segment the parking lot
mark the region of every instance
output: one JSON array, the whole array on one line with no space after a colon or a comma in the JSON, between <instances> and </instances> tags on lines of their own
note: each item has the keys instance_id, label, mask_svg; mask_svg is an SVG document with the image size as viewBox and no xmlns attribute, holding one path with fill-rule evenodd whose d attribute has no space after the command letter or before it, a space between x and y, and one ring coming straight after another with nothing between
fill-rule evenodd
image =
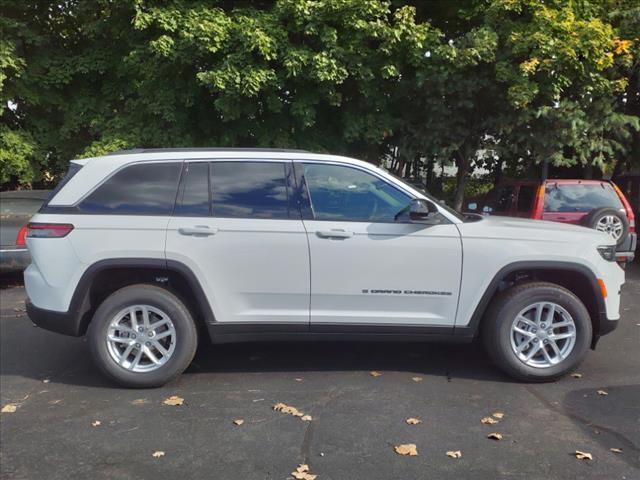
<instances>
[{"instance_id":1,"label":"parking lot","mask_svg":"<svg viewBox=\"0 0 640 480\"><path fill-rule=\"evenodd\" d=\"M107 383L92 364L85 341L35 329L24 313L24 289L18 285L5 285L1 291L1 405L13 405L16 411L1 414L1 475L3 479L78 478L286 479L302 463L320 480L421 478L640 479L640 269L630 270L623 294L621 327L601 340L597 350L590 352L576 375L554 383L538 385L515 383L491 366L479 345L341 343L337 344L251 344L201 348L192 366L176 383L154 390L124 390ZM310 421L272 409L280 401L312 417ZM418 456L401 456L394 452L394 445L415 443ZM183 405L171 406L162 402L172 395L184 399ZM592 460L577 460L575 450L592 454ZM480 420L495 413L505 414L491 417L498 423L484 424ZM461 459L446 456L447 451L460 451ZM487 438L490 433L502 433L501 441ZM418 418L422 423L408 425L406 418Z\"/></svg>"}]
</instances>

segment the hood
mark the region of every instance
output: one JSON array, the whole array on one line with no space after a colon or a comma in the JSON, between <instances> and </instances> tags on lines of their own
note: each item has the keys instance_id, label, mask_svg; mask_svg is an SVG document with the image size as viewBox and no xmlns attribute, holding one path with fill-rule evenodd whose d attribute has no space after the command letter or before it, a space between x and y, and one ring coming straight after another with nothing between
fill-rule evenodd
<instances>
[{"instance_id":1,"label":"hood","mask_svg":"<svg viewBox=\"0 0 640 480\"><path fill-rule=\"evenodd\" d=\"M503 239L537 241L556 242L564 243L569 242L589 242L601 245L615 245L615 240L606 234L586 227L555 222L507 217L487 216L475 222L459 224L461 235L468 237L499 238Z\"/></svg>"}]
</instances>

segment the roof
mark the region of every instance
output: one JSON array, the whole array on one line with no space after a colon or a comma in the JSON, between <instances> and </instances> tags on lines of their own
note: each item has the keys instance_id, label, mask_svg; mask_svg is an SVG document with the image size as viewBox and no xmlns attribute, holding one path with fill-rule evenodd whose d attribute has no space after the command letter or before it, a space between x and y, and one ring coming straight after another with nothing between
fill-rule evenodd
<instances>
[{"instance_id":1,"label":"roof","mask_svg":"<svg viewBox=\"0 0 640 480\"><path fill-rule=\"evenodd\" d=\"M216 147L207 147L205 148L141 148L115 151L108 154L110 156L116 155L135 154L147 153L190 152L260 152L298 153L310 153L304 150L296 149L259 148L238 148Z\"/></svg>"}]
</instances>

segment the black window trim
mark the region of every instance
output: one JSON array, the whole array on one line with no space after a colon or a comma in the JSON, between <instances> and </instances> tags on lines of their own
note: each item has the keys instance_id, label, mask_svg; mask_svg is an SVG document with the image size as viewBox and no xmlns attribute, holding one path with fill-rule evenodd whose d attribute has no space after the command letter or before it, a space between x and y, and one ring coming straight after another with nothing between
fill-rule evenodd
<instances>
[{"instance_id":1,"label":"black window trim","mask_svg":"<svg viewBox=\"0 0 640 480\"><path fill-rule=\"evenodd\" d=\"M181 173L175 202L171 213L171 217L180 217L203 218L210 218L212 213L212 194L211 189L212 185L211 178L211 168L209 159L204 159L200 161L196 160L184 160L183 167ZM207 172L208 208L209 212L206 216L200 215L197 216L177 213L178 206L182 204L186 182L190 165L194 163L206 163L207 167Z\"/></svg>"}]
</instances>

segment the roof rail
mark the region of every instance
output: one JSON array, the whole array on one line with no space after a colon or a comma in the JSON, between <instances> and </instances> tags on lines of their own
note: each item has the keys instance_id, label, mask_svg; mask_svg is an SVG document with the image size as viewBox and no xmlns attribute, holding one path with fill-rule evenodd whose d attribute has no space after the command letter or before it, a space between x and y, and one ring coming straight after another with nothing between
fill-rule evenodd
<instances>
[{"instance_id":1,"label":"roof rail","mask_svg":"<svg viewBox=\"0 0 640 480\"><path fill-rule=\"evenodd\" d=\"M207 148L139 148L115 151L107 154L108 155L121 155L130 154L153 153L180 152L219 152L223 151L240 152L269 152L292 153L310 153L306 150L294 149L260 148L241 148L219 147L209 147Z\"/></svg>"}]
</instances>

